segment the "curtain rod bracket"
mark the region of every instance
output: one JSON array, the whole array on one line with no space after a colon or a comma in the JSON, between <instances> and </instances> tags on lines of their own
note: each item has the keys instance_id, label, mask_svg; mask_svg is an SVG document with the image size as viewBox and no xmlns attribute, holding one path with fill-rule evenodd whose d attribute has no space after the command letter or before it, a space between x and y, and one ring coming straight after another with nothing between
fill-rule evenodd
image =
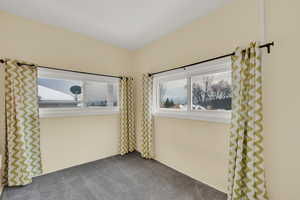
<instances>
[{"instance_id":1,"label":"curtain rod bracket","mask_svg":"<svg viewBox=\"0 0 300 200\"><path fill-rule=\"evenodd\" d=\"M272 44L271 43L266 46L267 48L267 53L270 54L271 53L271 49L270 49Z\"/></svg>"},{"instance_id":2,"label":"curtain rod bracket","mask_svg":"<svg viewBox=\"0 0 300 200\"><path fill-rule=\"evenodd\" d=\"M267 44L267 53L270 54L271 52L271 46L274 46L274 42L270 42L272 43Z\"/></svg>"}]
</instances>

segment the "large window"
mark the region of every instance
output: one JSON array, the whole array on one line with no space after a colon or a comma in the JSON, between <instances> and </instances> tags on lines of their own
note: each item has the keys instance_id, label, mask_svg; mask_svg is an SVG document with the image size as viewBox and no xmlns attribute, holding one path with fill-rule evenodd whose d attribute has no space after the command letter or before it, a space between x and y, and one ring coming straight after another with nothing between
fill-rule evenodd
<instances>
[{"instance_id":1,"label":"large window","mask_svg":"<svg viewBox=\"0 0 300 200\"><path fill-rule=\"evenodd\" d=\"M84 75L79 73L65 72L54 70L39 70L38 85L38 90L40 114L41 117L48 117L81 115L98 114L109 114L118 112L118 79L91 75Z\"/></svg>"},{"instance_id":2,"label":"large window","mask_svg":"<svg viewBox=\"0 0 300 200\"><path fill-rule=\"evenodd\" d=\"M230 121L231 109L231 100L232 96L231 79L230 62L213 63L192 67L189 69L179 71L169 74L164 74L154 77L154 100L155 104L154 109L155 114L159 116L184 118L205 120L209 121L226 122Z\"/></svg>"}]
</instances>

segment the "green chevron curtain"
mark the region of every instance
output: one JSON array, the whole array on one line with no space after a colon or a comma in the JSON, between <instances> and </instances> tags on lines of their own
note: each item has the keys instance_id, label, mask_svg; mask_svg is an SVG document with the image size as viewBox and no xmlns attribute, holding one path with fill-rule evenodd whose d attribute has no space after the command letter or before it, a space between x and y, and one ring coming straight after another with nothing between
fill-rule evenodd
<instances>
[{"instance_id":1,"label":"green chevron curtain","mask_svg":"<svg viewBox=\"0 0 300 200\"><path fill-rule=\"evenodd\" d=\"M120 90L119 95L120 93L120 128L121 126L120 135L120 154L123 155L127 154L128 152L132 152L134 151L136 147L135 126L135 117L134 106L133 85L133 78L129 77L123 77L120 81Z\"/></svg>"},{"instance_id":2,"label":"green chevron curtain","mask_svg":"<svg viewBox=\"0 0 300 200\"><path fill-rule=\"evenodd\" d=\"M6 154L4 163L5 167L4 184L10 186L19 186L28 184L32 182L32 177L42 174L40 147L40 140L38 108L37 81L37 69L35 66L31 67L27 66L18 66L18 60L6 60L5 66L5 100L6 122Z\"/></svg>"},{"instance_id":3,"label":"green chevron curtain","mask_svg":"<svg viewBox=\"0 0 300 200\"><path fill-rule=\"evenodd\" d=\"M233 88L232 111L232 115L230 135L230 148L229 153L230 159L229 163L228 196L228 200L267 200L268 198L266 188L264 165L262 137L263 126L262 123L263 118L262 107L262 77L261 56L259 46L257 43L251 43L249 48L244 51L240 48L236 49L235 54L232 58L232 82Z\"/></svg>"},{"instance_id":4,"label":"green chevron curtain","mask_svg":"<svg viewBox=\"0 0 300 200\"><path fill-rule=\"evenodd\" d=\"M141 153L143 158L150 159L154 158L153 141L153 129L152 108L153 88L153 79L151 75L151 77L147 74L143 74L143 78L142 82L143 86L143 91L142 112L142 151Z\"/></svg>"}]
</instances>

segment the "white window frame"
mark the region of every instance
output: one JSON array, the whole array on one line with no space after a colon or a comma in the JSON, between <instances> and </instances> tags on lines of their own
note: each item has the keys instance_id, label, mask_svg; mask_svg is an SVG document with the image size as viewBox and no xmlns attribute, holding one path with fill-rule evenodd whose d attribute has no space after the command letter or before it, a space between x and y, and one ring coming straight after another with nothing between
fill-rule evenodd
<instances>
[{"instance_id":1,"label":"white window frame","mask_svg":"<svg viewBox=\"0 0 300 200\"><path fill-rule=\"evenodd\" d=\"M154 116L172 118L186 119L208 121L213 122L230 123L231 117L231 111L201 110L193 110L192 107L192 77L207 74L222 72L226 72L231 70L231 63L230 59L226 58L221 60L197 65L185 69L181 69L160 74L154 75L153 88L153 110ZM187 95L188 105L186 111L171 109L160 108L160 94L159 83L162 81L166 81L177 80L179 79L187 79L187 90L188 94Z\"/></svg>"},{"instance_id":2,"label":"white window frame","mask_svg":"<svg viewBox=\"0 0 300 200\"><path fill-rule=\"evenodd\" d=\"M39 114L40 118L66 117L71 116L76 116L99 115L108 115L119 114L119 89L117 90L117 96L118 106L102 107L92 106L94 107L88 107L83 103L83 107L65 108L39 108ZM117 87L119 88L119 78L100 76L94 75L84 74L73 72L68 72L56 70L42 69L38 69L38 77L47 78L60 79L80 81L83 81L83 97L82 102L84 102L84 93L85 81L103 82L108 83L106 82L117 84Z\"/></svg>"}]
</instances>

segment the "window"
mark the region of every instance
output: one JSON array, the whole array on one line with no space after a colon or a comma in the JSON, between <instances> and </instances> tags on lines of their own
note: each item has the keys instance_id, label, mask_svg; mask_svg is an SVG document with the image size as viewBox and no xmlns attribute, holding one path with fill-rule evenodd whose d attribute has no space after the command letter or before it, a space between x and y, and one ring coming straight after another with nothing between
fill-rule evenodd
<instances>
[{"instance_id":1,"label":"window","mask_svg":"<svg viewBox=\"0 0 300 200\"><path fill-rule=\"evenodd\" d=\"M109 114L118 113L118 94L119 82L117 78L112 78L69 72L63 72L56 70L52 70L40 69L38 77L38 93L40 113L41 117L73 116L80 115L103 114Z\"/></svg>"},{"instance_id":2,"label":"window","mask_svg":"<svg viewBox=\"0 0 300 200\"><path fill-rule=\"evenodd\" d=\"M160 82L159 87L160 93L159 91L160 104L160 108L162 109L183 110L187 110L187 80L185 79L176 79L178 80L162 81Z\"/></svg>"},{"instance_id":3,"label":"window","mask_svg":"<svg viewBox=\"0 0 300 200\"><path fill-rule=\"evenodd\" d=\"M117 89L117 84L104 82L95 82L88 81L85 85L86 94L85 101L85 105L88 107L114 107L118 106L118 100L117 93L118 87Z\"/></svg>"},{"instance_id":4,"label":"window","mask_svg":"<svg viewBox=\"0 0 300 200\"><path fill-rule=\"evenodd\" d=\"M192 76L192 109L195 110L231 110L231 74L230 70L225 72L213 73L205 74L197 76Z\"/></svg>"},{"instance_id":5,"label":"window","mask_svg":"<svg viewBox=\"0 0 300 200\"><path fill-rule=\"evenodd\" d=\"M194 119L221 122L229 122L231 115L231 103L232 95L230 61L221 61L223 62L206 64L191 67L185 70L178 70L172 73L157 75L154 78L154 112L156 116Z\"/></svg>"},{"instance_id":6,"label":"window","mask_svg":"<svg viewBox=\"0 0 300 200\"><path fill-rule=\"evenodd\" d=\"M39 79L38 77L38 89L39 107L42 108L61 108L76 107L80 107L82 104L82 91L83 82L81 81L70 80L58 79L44 78L40 77ZM71 88L72 89L76 89L77 87L78 92L72 92Z\"/></svg>"}]
</instances>

